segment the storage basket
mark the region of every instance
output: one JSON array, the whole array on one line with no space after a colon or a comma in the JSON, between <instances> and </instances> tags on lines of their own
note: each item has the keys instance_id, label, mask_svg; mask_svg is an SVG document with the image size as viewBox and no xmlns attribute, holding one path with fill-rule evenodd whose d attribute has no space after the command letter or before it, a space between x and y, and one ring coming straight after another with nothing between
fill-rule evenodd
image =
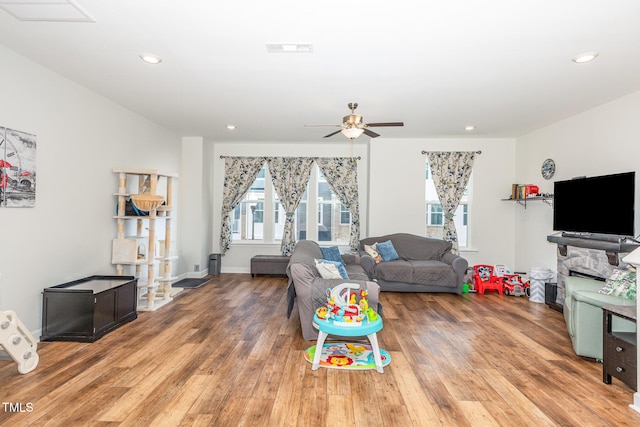
<instances>
[{"instance_id":1,"label":"storage basket","mask_svg":"<svg viewBox=\"0 0 640 427\"><path fill-rule=\"evenodd\" d=\"M131 199L136 208L143 211L148 211L156 209L161 206L164 201L164 196L160 195L144 194L131 195Z\"/></svg>"}]
</instances>

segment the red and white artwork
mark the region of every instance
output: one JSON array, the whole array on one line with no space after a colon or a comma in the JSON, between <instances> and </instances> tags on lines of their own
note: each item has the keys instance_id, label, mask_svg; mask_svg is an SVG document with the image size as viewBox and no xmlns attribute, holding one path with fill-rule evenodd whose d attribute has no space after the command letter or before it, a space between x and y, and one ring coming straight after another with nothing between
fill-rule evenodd
<instances>
[{"instance_id":1,"label":"red and white artwork","mask_svg":"<svg viewBox=\"0 0 640 427\"><path fill-rule=\"evenodd\" d=\"M3 127L0 127L0 207L35 207L36 181L36 136L28 133Z\"/></svg>"}]
</instances>

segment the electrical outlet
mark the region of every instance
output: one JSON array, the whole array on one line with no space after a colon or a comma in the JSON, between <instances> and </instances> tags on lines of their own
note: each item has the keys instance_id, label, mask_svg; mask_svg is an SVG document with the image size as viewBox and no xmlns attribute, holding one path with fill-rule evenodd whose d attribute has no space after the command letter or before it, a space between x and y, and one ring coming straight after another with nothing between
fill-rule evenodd
<instances>
[{"instance_id":1,"label":"electrical outlet","mask_svg":"<svg viewBox=\"0 0 640 427\"><path fill-rule=\"evenodd\" d=\"M200 270L200 266L199 264L195 264L194 267L194 272L199 272Z\"/></svg>"}]
</instances>

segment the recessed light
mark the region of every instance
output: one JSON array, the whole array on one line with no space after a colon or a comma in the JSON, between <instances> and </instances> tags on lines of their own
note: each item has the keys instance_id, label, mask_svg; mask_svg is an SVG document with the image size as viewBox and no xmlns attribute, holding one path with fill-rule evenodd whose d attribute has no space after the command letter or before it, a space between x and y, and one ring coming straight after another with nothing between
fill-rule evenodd
<instances>
[{"instance_id":1,"label":"recessed light","mask_svg":"<svg viewBox=\"0 0 640 427\"><path fill-rule=\"evenodd\" d=\"M225 127L229 130L234 130L237 128L235 127L237 126L230 124Z\"/></svg>"},{"instance_id":2,"label":"recessed light","mask_svg":"<svg viewBox=\"0 0 640 427\"><path fill-rule=\"evenodd\" d=\"M475 126L471 125L468 125L464 127L464 130L467 131L471 131L475 129Z\"/></svg>"},{"instance_id":3,"label":"recessed light","mask_svg":"<svg viewBox=\"0 0 640 427\"><path fill-rule=\"evenodd\" d=\"M143 53L138 56L145 62L151 64L158 64L162 62L161 58L154 54L148 53Z\"/></svg>"},{"instance_id":4,"label":"recessed light","mask_svg":"<svg viewBox=\"0 0 640 427\"><path fill-rule=\"evenodd\" d=\"M597 58L599 54L596 52L585 52L574 57L572 60L575 63L584 63L592 61Z\"/></svg>"}]
</instances>

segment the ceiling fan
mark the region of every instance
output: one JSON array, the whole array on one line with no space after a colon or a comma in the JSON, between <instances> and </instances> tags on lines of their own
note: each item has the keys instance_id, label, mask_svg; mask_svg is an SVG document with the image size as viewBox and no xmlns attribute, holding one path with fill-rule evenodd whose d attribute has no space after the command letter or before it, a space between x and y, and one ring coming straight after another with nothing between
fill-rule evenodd
<instances>
[{"instance_id":1,"label":"ceiling fan","mask_svg":"<svg viewBox=\"0 0 640 427\"><path fill-rule=\"evenodd\" d=\"M404 126L404 122L363 123L363 117L354 113L358 106L358 103L352 102L348 104L348 108L351 110L351 114L343 117L343 123L340 125L304 125L309 127L316 126L334 126L342 128L323 137L326 138L341 133L351 140L358 138L363 133L372 138L378 137L380 135L368 129L370 127L379 127Z\"/></svg>"}]
</instances>

